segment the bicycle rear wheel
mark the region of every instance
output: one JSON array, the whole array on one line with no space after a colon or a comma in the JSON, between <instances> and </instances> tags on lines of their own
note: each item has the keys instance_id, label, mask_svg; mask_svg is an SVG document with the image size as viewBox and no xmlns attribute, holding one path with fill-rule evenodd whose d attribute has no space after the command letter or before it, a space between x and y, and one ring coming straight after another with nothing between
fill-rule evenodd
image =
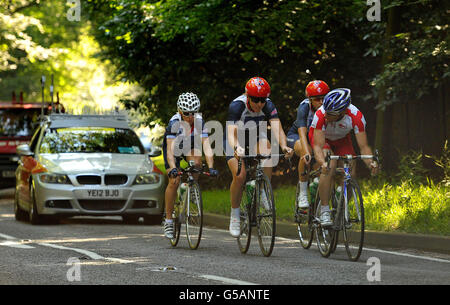
<instances>
[{"instance_id":1,"label":"bicycle rear wheel","mask_svg":"<svg viewBox=\"0 0 450 305\"><path fill-rule=\"evenodd\" d=\"M189 246L193 250L197 249L200 243L202 234L203 218L203 210L201 194L200 188L198 183L195 181L189 185L188 189L188 193L186 209L186 233Z\"/></svg>"},{"instance_id":2,"label":"bicycle rear wheel","mask_svg":"<svg viewBox=\"0 0 450 305\"><path fill-rule=\"evenodd\" d=\"M236 239L241 253L245 254L248 251L251 239L252 228L251 225L251 204L247 202L245 194L245 189L243 195L241 199L240 210L240 236ZM254 194L252 194L252 202L254 199Z\"/></svg>"},{"instance_id":3,"label":"bicycle rear wheel","mask_svg":"<svg viewBox=\"0 0 450 305\"><path fill-rule=\"evenodd\" d=\"M297 224L297 229L301 246L305 249L309 249L312 243L314 227L312 223L313 216L312 211L313 211L312 207L312 203L308 209L300 209L298 206L298 197L300 190L300 185L297 183L295 206L294 205L295 217L295 221Z\"/></svg>"},{"instance_id":4,"label":"bicycle rear wheel","mask_svg":"<svg viewBox=\"0 0 450 305\"><path fill-rule=\"evenodd\" d=\"M363 249L365 225L363 201L360 189L355 180L349 180L347 188L347 204L345 208L344 218L343 222L344 226L343 231L345 245L348 256L351 261L357 261L359 258Z\"/></svg>"},{"instance_id":5,"label":"bicycle rear wheel","mask_svg":"<svg viewBox=\"0 0 450 305\"><path fill-rule=\"evenodd\" d=\"M276 215L273 192L272 189L271 184L267 176L263 174L263 179L258 181L256 185L256 196L257 200L256 211L258 238L260 248L264 256L268 257L272 253L275 241L276 227Z\"/></svg>"}]
</instances>

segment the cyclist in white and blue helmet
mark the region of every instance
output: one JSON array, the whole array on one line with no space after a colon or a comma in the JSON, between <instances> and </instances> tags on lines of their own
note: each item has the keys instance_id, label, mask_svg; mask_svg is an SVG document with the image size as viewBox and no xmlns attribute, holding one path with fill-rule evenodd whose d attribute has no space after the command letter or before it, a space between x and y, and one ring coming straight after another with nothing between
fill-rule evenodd
<instances>
[{"instance_id":1,"label":"cyclist in white and blue helmet","mask_svg":"<svg viewBox=\"0 0 450 305\"><path fill-rule=\"evenodd\" d=\"M327 94L324 98L323 106L326 113L328 113L332 115L335 114L337 115L342 113L343 111L347 109L351 102L351 90L346 88L339 88L333 90Z\"/></svg>"},{"instance_id":2,"label":"cyclist in white and blue helmet","mask_svg":"<svg viewBox=\"0 0 450 305\"><path fill-rule=\"evenodd\" d=\"M211 176L218 176L218 171L213 168L214 164L213 155L208 136L208 131L205 126L205 122L199 112L200 108L200 101L196 94L189 92L180 94L177 101L177 107L178 111L170 120L165 132L163 142L163 155L166 169L169 179L165 194L165 206L166 218L164 224L164 232L166 237L170 239L174 238L174 223L172 217L177 191L180 181L179 170L181 160L194 161L196 167L201 167L202 161L202 147L204 152L206 161L209 167L209 172ZM199 137L201 141L197 140Z\"/></svg>"}]
</instances>

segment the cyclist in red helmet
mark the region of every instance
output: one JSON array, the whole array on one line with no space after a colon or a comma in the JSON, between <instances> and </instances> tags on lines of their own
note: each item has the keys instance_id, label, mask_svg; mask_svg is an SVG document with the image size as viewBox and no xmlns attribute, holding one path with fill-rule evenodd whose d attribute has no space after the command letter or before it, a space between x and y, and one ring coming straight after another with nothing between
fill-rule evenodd
<instances>
[{"instance_id":1,"label":"cyclist in red helmet","mask_svg":"<svg viewBox=\"0 0 450 305\"><path fill-rule=\"evenodd\" d=\"M304 175L305 167L310 162L313 151L308 138L308 132L312 122L315 113L322 105L324 97L330 90L327 84L321 80L315 80L308 83L305 90L306 99L303 100L299 105L297 111L297 118L288 132L287 137L287 145L295 150L296 155L300 157L298 167L300 191L297 200L299 209L305 209L309 207L307 187L308 183L308 177Z\"/></svg>"},{"instance_id":2,"label":"cyclist in red helmet","mask_svg":"<svg viewBox=\"0 0 450 305\"><path fill-rule=\"evenodd\" d=\"M245 182L246 176L245 166L242 166L240 175L236 176L238 168L238 161L239 157L247 154L253 155L257 153L264 154L271 154L271 145L267 135L267 123L271 125L272 132L284 153L289 157L293 155L293 150L287 146L286 136L281 125L276 107L269 98L271 90L267 81L260 77L253 77L246 84L244 93L232 101L229 108L226 130L224 140L224 147L228 165L232 173L233 179L230 188L231 206L230 229L230 234L236 238L240 236L240 203L242 195L242 187ZM272 166L264 167L265 174L270 178L272 174ZM237 135L242 133L246 135L244 141ZM261 201L268 200L263 192Z\"/></svg>"}]
</instances>

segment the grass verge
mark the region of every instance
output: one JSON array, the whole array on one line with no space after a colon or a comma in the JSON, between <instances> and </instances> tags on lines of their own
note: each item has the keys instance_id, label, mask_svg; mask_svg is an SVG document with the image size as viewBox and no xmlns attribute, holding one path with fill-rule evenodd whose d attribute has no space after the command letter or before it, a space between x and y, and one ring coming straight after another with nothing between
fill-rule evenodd
<instances>
[{"instance_id":1,"label":"grass verge","mask_svg":"<svg viewBox=\"0 0 450 305\"><path fill-rule=\"evenodd\" d=\"M445 235L450 235L450 188L430 182L426 185L418 185L408 181L396 185L392 185L375 180L359 181L363 196L365 211L366 229L371 230L389 232L400 232ZM293 221L293 215L295 195L295 186L284 186L277 188L274 192L276 207L277 218L282 220ZM205 212L229 215L230 211L230 201L229 190L204 190L203 195L204 208Z\"/></svg>"}]
</instances>

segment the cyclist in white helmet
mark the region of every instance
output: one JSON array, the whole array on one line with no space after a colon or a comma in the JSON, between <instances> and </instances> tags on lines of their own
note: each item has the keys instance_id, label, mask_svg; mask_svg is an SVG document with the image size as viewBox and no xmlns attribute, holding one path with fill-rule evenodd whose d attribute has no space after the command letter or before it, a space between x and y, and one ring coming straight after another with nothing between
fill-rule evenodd
<instances>
[{"instance_id":1,"label":"cyclist in white helmet","mask_svg":"<svg viewBox=\"0 0 450 305\"><path fill-rule=\"evenodd\" d=\"M214 164L212 151L208 137L208 132L205 127L205 123L199 111L200 107L200 101L195 93L187 92L180 95L177 102L178 112L171 118L164 134L163 147L163 155L166 169L169 179L165 194L165 203L166 217L164 225L164 232L166 237L170 239L174 238L174 223L172 217L177 191L180 181L180 177L178 171L182 159L195 162L195 166L202 167L202 146L205 153L205 157L209 170L210 176L218 176L218 171L213 168Z\"/></svg>"}]
</instances>

